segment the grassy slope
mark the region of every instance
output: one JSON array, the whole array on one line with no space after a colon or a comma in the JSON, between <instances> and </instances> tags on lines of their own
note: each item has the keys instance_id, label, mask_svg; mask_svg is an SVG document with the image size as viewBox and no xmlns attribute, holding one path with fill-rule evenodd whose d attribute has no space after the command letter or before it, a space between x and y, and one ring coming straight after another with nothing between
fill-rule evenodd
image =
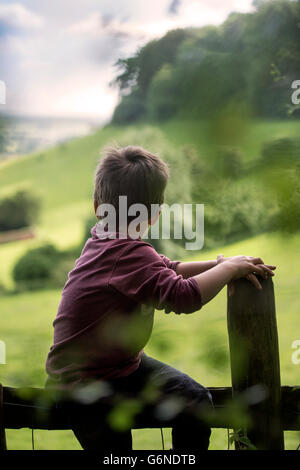
<instances>
[{"instance_id":1,"label":"grassy slope","mask_svg":"<svg viewBox=\"0 0 300 470\"><path fill-rule=\"evenodd\" d=\"M11 284L10 271L16 259L24 250L42 240L52 240L61 246L68 246L80 240L83 221L91 211L92 177L100 148L105 144L117 141L125 129L106 128L90 136L62 145L43 153L0 164L0 196L21 186L30 187L41 196L43 203L43 216L37 227L37 240L9 244L0 247L0 281ZM185 371L206 385L218 386L230 383L225 315L225 298L223 292L200 313L190 316L169 316L158 313L153 338L147 348L149 353ZM7 344L7 365L1 367L1 382L12 385L42 385L44 378L44 362L51 340L51 322L55 315L60 295L59 291L44 291L0 298L0 323L1 339ZM297 237L282 240L276 234L254 238L219 250L225 254L257 254L280 267L275 280L276 286L282 372L282 383L299 383L299 367L291 363L291 343L297 338L297 330L299 306L298 287L300 274ZM249 128L241 146L246 159L256 158L262 142L271 138L297 134L298 123L256 122ZM159 127L174 144L194 143L204 156L207 149L205 127L200 123L172 121ZM71 433L38 431L36 435L37 448L79 448ZM160 448L159 431L149 431L134 432L135 448ZM8 431L9 448L30 448L29 430ZM226 433L222 431L213 431L212 448L226 448ZM296 433L292 433L287 442L290 448L296 448ZM205 253L205 258L215 257L217 252Z\"/></svg>"},{"instance_id":2,"label":"grassy slope","mask_svg":"<svg viewBox=\"0 0 300 470\"><path fill-rule=\"evenodd\" d=\"M0 197L21 187L29 187L41 197L43 207L41 219L37 224L37 239L0 246L0 281L11 286L11 278L10 273L15 261L25 250L43 240L50 240L63 247L76 243L81 239L83 222L92 211L91 197L94 170L101 148L105 145L117 142L120 137L124 135L126 128L107 127L89 136L72 141L41 153L13 160L0 164ZM245 159L257 158L262 142L277 137L297 135L299 122L276 121L266 122L255 121L244 130L242 140L238 142ZM158 127L171 142L177 145L193 143L199 150L202 159L206 159L209 152L207 125L200 122L178 121L174 120L153 127ZM142 128L143 124L135 127Z\"/></svg>"},{"instance_id":3,"label":"grassy slope","mask_svg":"<svg viewBox=\"0 0 300 470\"><path fill-rule=\"evenodd\" d=\"M14 191L20 187L30 188L34 193L39 195L42 201L42 215L37 224L37 239L0 246L0 280L10 286L10 271L17 257L23 252L38 242L46 240L54 241L58 246L63 247L78 243L82 236L83 222L92 211L92 196L93 176L100 149L106 143L115 140L119 132L112 129L104 129L90 136L69 142L42 153L24 157L6 162L0 165L0 196Z\"/></svg>"},{"instance_id":4,"label":"grassy slope","mask_svg":"<svg viewBox=\"0 0 300 470\"><path fill-rule=\"evenodd\" d=\"M215 131L213 124L209 130L207 124L195 121L187 121L183 122L176 120L170 120L158 127L164 132L170 140L176 144L181 145L184 143L194 143L204 158L209 146L216 141L220 144L240 147L245 160L250 160L255 159L259 156L262 143L268 141L278 138L289 137L295 137L299 135L300 122L296 120L292 121L283 121L277 120L269 121L259 120L247 121L243 123L240 133L229 132L223 136L220 132Z\"/></svg>"},{"instance_id":5,"label":"grassy slope","mask_svg":"<svg viewBox=\"0 0 300 470\"><path fill-rule=\"evenodd\" d=\"M230 372L228 360L228 346L226 326L226 303L225 292L223 292L201 311L192 315L167 315L157 312L154 330L151 341L147 346L146 352L184 371L205 385L218 386L230 384ZM45 378L44 363L51 341L52 332L51 323L55 315L60 297L60 291L45 291L4 297L0 301L1 314L0 319L1 339L6 342L7 352L7 364L1 366L1 381L12 386L30 385L41 386ZM299 367L291 362L291 344L295 339L299 339L298 318L300 303L298 292L300 268L297 237L283 240L275 235L257 237L221 249L224 255L244 253L259 255L269 262L276 263L278 268L275 280L277 315L280 345L282 384L299 384ZM78 447L70 432L51 432L37 431L37 447L41 449L52 448L74 448ZM159 430L134 431L135 448L160 448ZM9 448L29 448L30 444L29 430L8 431ZM212 448L226 448L226 432L215 430L212 439ZM295 448L299 433L288 433L287 444L288 448ZM215 258L219 251L205 253L205 259Z\"/></svg>"}]
</instances>

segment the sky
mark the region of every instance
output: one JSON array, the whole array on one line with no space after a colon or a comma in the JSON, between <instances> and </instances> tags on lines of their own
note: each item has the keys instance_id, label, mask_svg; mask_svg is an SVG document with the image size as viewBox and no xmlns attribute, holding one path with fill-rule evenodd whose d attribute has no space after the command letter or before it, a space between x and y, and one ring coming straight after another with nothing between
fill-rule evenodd
<instances>
[{"instance_id":1,"label":"sky","mask_svg":"<svg viewBox=\"0 0 300 470\"><path fill-rule=\"evenodd\" d=\"M252 0L91 0L22 0L16 1L0 0L0 80L6 83L6 100L5 111L23 115L49 116L92 117L102 120L107 120L111 117L113 110L119 99L118 90L108 85L117 73L115 63L118 58L130 56L151 39L163 36L168 30L180 27L199 26L222 23L231 11L246 12L252 10ZM0 110L5 109L2 104Z\"/></svg>"}]
</instances>

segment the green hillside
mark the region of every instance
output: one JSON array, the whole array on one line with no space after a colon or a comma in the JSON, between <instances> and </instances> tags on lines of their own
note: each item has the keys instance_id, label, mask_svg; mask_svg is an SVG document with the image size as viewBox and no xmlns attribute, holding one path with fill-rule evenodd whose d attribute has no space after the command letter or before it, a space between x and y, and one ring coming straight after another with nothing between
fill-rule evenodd
<instances>
[{"instance_id":1,"label":"green hillside","mask_svg":"<svg viewBox=\"0 0 300 470\"><path fill-rule=\"evenodd\" d=\"M29 188L39 196L42 202L42 215L36 226L36 240L16 242L0 246L0 280L8 286L12 286L11 269L18 257L29 248L50 239L60 247L70 247L82 240L84 220L92 213L93 172L101 149L109 144L125 145L135 143L143 144L167 158L171 163L170 197L188 198L190 190L184 155L184 147L193 145L198 152L199 164L209 165L211 150L208 135L209 129L207 123L172 120L161 125L143 124L128 128L108 126L87 137L75 140L47 151L5 162L0 165L0 196L15 192L17 188ZM226 301L224 292L201 311L189 316L167 316L158 311L153 336L145 351L183 370L208 386L230 385L230 376L226 322ZM0 338L6 342L8 364L1 366L1 382L13 386L29 385L42 386L45 378L44 363L52 338L52 322L55 316L60 297L61 290L47 290L14 295L3 295L0 299ZM291 362L291 344L297 337L297 329L300 301L298 288L300 275L299 244L299 235L285 236L270 232L203 253L186 252L185 259L213 259L220 253L227 255L247 254L262 257L266 262L278 265L275 279L276 299L280 346L282 381L285 385L299 383L299 367ZM263 143L273 138L297 136L298 122L278 121L255 121L248 125L239 144L243 160L247 162L258 158ZM71 432L37 431L35 435L36 447L40 449L71 449L80 448ZM159 430L134 431L134 445L136 449L161 448ZM31 444L30 430L8 431L8 444L10 449L29 449ZM224 449L227 445L227 432L214 429L211 448ZM294 450L299 440L299 433L286 433L286 447ZM170 433L165 430L166 446L170 445Z\"/></svg>"},{"instance_id":2,"label":"green hillside","mask_svg":"<svg viewBox=\"0 0 300 470\"><path fill-rule=\"evenodd\" d=\"M121 127L108 126L87 137L71 141L41 153L5 161L0 164L0 198L21 188L28 188L40 198L42 205L41 216L36 225L36 239L4 245L0 245L0 282L11 287L11 269L18 257L29 248L43 241L52 241L62 248L74 245L82 239L84 222L93 212L92 196L93 188L93 176L99 153L104 146L112 144L128 145L137 143L147 146L169 160L171 169L170 191L171 199L189 203L190 191L184 151L185 146L193 146L199 154L200 163L209 165L212 148L208 124L200 121L183 121L173 120L160 125L156 124L140 124L135 126ZM244 130L242 138L237 142L244 162L258 158L263 142L282 137L296 137L300 126L297 121L252 121ZM217 127L213 129L217 137Z\"/></svg>"}]
</instances>

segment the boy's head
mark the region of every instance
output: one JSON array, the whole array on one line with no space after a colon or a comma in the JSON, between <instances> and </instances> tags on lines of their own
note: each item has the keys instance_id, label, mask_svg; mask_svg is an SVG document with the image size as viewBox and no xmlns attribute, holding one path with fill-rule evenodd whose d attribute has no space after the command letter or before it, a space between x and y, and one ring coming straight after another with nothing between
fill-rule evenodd
<instances>
[{"instance_id":1,"label":"boy's head","mask_svg":"<svg viewBox=\"0 0 300 470\"><path fill-rule=\"evenodd\" d=\"M113 147L106 149L104 156L100 161L96 169L94 195L95 211L100 204L112 204L118 214L119 200L119 196L127 196L127 206L138 203L146 206L150 215L151 213L151 205L156 204L161 205L164 201L164 193L169 174L167 165L158 157L141 147L133 146L129 146L122 148Z\"/></svg>"}]
</instances>

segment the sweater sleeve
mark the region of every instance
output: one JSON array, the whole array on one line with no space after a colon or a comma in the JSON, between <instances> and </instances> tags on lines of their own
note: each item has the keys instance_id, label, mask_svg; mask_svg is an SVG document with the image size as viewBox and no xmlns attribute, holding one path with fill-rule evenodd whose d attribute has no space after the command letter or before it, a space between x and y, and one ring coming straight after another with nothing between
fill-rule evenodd
<instances>
[{"instance_id":1,"label":"sweater sleeve","mask_svg":"<svg viewBox=\"0 0 300 470\"><path fill-rule=\"evenodd\" d=\"M181 261L172 261L164 255L161 254L159 255L168 268L169 268L175 271L177 266L180 262Z\"/></svg>"},{"instance_id":2,"label":"sweater sleeve","mask_svg":"<svg viewBox=\"0 0 300 470\"><path fill-rule=\"evenodd\" d=\"M157 309L164 309L167 314L172 311L178 314L183 313L191 313L201 308L202 304L200 290L197 281L193 278L183 279L182 275L177 275L174 269L170 265L170 260L166 261L154 250L152 246L141 241L132 241L121 254L112 271L109 281L109 286L138 303L150 304Z\"/></svg>"}]
</instances>

